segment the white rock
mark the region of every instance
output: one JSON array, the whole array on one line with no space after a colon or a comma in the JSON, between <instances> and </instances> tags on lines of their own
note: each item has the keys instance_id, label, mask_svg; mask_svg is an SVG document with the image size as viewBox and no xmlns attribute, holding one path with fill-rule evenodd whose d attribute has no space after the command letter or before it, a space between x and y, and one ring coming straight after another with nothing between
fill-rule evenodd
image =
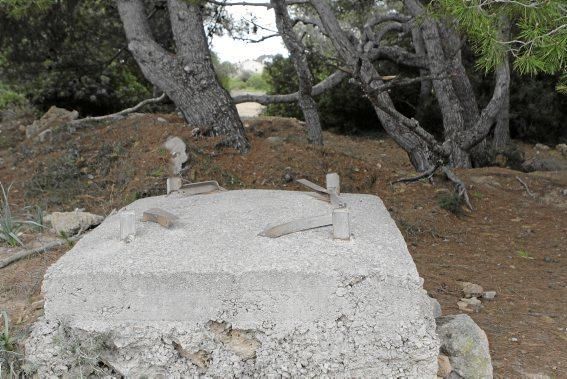
<instances>
[{"instance_id":1,"label":"white rock","mask_svg":"<svg viewBox=\"0 0 567 379\"><path fill-rule=\"evenodd\" d=\"M467 315L460 314L437 318L437 333L441 343L441 350L447 354L454 371L464 378L493 378L493 370L488 342L485 332Z\"/></svg>"},{"instance_id":2,"label":"white rock","mask_svg":"<svg viewBox=\"0 0 567 379\"><path fill-rule=\"evenodd\" d=\"M188 161L188 156L186 152L186 144L178 137L171 137L164 143L164 147L171 153L172 173L175 176L180 174L183 164Z\"/></svg>"},{"instance_id":3,"label":"white rock","mask_svg":"<svg viewBox=\"0 0 567 379\"><path fill-rule=\"evenodd\" d=\"M567 144L563 144L565 143L556 145L555 149L559 152L566 158L567 158Z\"/></svg>"},{"instance_id":4,"label":"white rock","mask_svg":"<svg viewBox=\"0 0 567 379\"><path fill-rule=\"evenodd\" d=\"M536 150L545 151L549 150L550 148L549 146L539 143L537 143L534 147Z\"/></svg>"},{"instance_id":5,"label":"white rock","mask_svg":"<svg viewBox=\"0 0 567 379\"><path fill-rule=\"evenodd\" d=\"M483 293L483 288L479 285L474 283L466 282L458 282L462 289L463 293L467 298L474 297L478 297L482 295Z\"/></svg>"},{"instance_id":6,"label":"white rock","mask_svg":"<svg viewBox=\"0 0 567 379\"><path fill-rule=\"evenodd\" d=\"M442 309L440 304L438 300L434 298L430 297L430 302L433 310L433 314L435 318L440 317L442 314Z\"/></svg>"},{"instance_id":7,"label":"white rock","mask_svg":"<svg viewBox=\"0 0 567 379\"><path fill-rule=\"evenodd\" d=\"M68 123L78 118L78 111L70 111L52 106L40 119L35 121L30 125L26 127L26 138L31 138L48 129L53 129Z\"/></svg>"},{"instance_id":8,"label":"white rock","mask_svg":"<svg viewBox=\"0 0 567 379\"><path fill-rule=\"evenodd\" d=\"M53 228L57 234L63 234L69 236L76 234L77 232L86 230L101 223L104 219L104 217L87 212L79 211L74 211L72 212L54 212L46 217L46 221L50 221Z\"/></svg>"},{"instance_id":9,"label":"white rock","mask_svg":"<svg viewBox=\"0 0 567 379\"><path fill-rule=\"evenodd\" d=\"M283 137L279 136L271 136L267 138L266 137L266 141L271 144L274 145L281 145L285 140Z\"/></svg>"},{"instance_id":10,"label":"white rock","mask_svg":"<svg viewBox=\"0 0 567 379\"><path fill-rule=\"evenodd\" d=\"M496 296L496 291L485 291L482 296L483 299L490 300L494 299Z\"/></svg>"}]
</instances>

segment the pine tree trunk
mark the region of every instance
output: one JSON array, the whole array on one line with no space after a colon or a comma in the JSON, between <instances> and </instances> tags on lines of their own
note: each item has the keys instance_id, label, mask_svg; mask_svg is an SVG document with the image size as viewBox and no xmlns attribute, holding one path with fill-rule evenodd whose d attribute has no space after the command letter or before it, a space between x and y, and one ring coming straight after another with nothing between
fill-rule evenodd
<instances>
[{"instance_id":1,"label":"pine tree trunk","mask_svg":"<svg viewBox=\"0 0 567 379\"><path fill-rule=\"evenodd\" d=\"M510 83L508 81L507 86L507 90L502 108L497 118L496 126L494 132L493 147L496 152L501 152L507 148L511 143L509 128L509 109L510 105L509 96L509 87Z\"/></svg>"},{"instance_id":2,"label":"pine tree trunk","mask_svg":"<svg viewBox=\"0 0 567 379\"><path fill-rule=\"evenodd\" d=\"M228 144L242 152L249 151L249 144L244 134L244 128L230 96L219 83L213 68L207 41L204 31L201 10L199 6L180 0L168 0L168 9L173 33L176 44L176 55L167 51L154 40L146 18L143 0L116 0L129 44L128 46L146 78L168 95L191 125L210 129L213 135L225 135Z\"/></svg>"},{"instance_id":3,"label":"pine tree trunk","mask_svg":"<svg viewBox=\"0 0 567 379\"><path fill-rule=\"evenodd\" d=\"M406 125L412 122L396 111L393 102L386 91L377 91L374 86L383 84L375 67L369 60L360 60L356 49L342 29L331 8L325 0L310 0L319 15L326 33L329 37L341 59L354 71L358 71L361 87L372 104L382 125L387 132L407 153L412 164L418 172L426 171L436 165L435 156L424 139L419 136Z\"/></svg>"},{"instance_id":4,"label":"pine tree trunk","mask_svg":"<svg viewBox=\"0 0 567 379\"><path fill-rule=\"evenodd\" d=\"M495 130L494 131L493 146L494 152L503 152L511 143L509 125L510 94L510 71L507 75L507 80L505 84L506 89L502 106L500 112L497 117ZM501 19L502 29L501 34L503 40L509 40L510 35L511 24L507 16L503 16ZM509 60L509 56L506 56L505 60Z\"/></svg>"},{"instance_id":5,"label":"pine tree trunk","mask_svg":"<svg viewBox=\"0 0 567 379\"><path fill-rule=\"evenodd\" d=\"M447 74L447 61L441 40L437 22L431 18L426 16L422 20L420 24L421 31L426 49L429 65L431 75L435 77L432 82L436 97L442 114L445 140L449 140L450 155L449 159L452 167L458 167L467 168L471 167L471 161L469 153L461 148L461 147L454 139L455 135L465 129L465 124L464 111L451 79ZM415 1L407 1L408 7L411 13L416 17L422 16L423 12L422 8Z\"/></svg>"},{"instance_id":6,"label":"pine tree trunk","mask_svg":"<svg viewBox=\"0 0 567 379\"><path fill-rule=\"evenodd\" d=\"M307 128L309 144L323 145L323 141L322 130L319 115L317 108L317 104L311 95L313 84L313 77L310 71L305 52L305 48L295 34L284 0L269 0L274 9L276 20L276 26L288 50L299 80L299 96L298 103L303 113Z\"/></svg>"},{"instance_id":7,"label":"pine tree trunk","mask_svg":"<svg viewBox=\"0 0 567 379\"><path fill-rule=\"evenodd\" d=\"M422 80L420 86L420 91L419 98L416 110L415 119L422 121L425 114L430 107L432 102L432 84L431 80ZM418 25L412 25L412 40L415 51L419 56L425 56L426 54L425 46L422 34L420 29ZM428 75L428 71L425 69L420 69L419 72L422 77Z\"/></svg>"}]
</instances>

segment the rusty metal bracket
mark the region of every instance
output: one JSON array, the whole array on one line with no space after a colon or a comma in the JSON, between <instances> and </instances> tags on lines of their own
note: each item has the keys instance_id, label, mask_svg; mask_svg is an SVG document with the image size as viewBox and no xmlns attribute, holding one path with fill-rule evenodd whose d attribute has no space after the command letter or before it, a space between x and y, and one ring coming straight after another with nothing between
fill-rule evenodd
<instances>
[{"instance_id":1,"label":"rusty metal bracket","mask_svg":"<svg viewBox=\"0 0 567 379\"><path fill-rule=\"evenodd\" d=\"M270 226L258 235L273 238L277 238L288 234L332 225L333 221L332 214L325 215L306 218L292 221L282 224L274 226Z\"/></svg>"},{"instance_id":2,"label":"rusty metal bracket","mask_svg":"<svg viewBox=\"0 0 567 379\"><path fill-rule=\"evenodd\" d=\"M181 184L181 178L168 178L167 183L167 193L175 192L179 192L184 195L193 196L191 195L205 194L217 192L221 191L225 191L225 189L219 185L217 181L208 181L202 182Z\"/></svg>"}]
</instances>

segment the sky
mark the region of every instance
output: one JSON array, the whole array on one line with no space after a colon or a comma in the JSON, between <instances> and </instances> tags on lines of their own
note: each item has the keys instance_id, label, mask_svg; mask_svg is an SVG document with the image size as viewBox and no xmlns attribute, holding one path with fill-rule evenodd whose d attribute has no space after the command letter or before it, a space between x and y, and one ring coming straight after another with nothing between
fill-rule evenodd
<instances>
[{"instance_id":1,"label":"sky","mask_svg":"<svg viewBox=\"0 0 567 379\"><path fill-rule=\"evenodd\" d=\"M274 37L258 43L251 43L239 40L235 40L228 35L221 36L214 36L212 42L212 49L219 57L221 61L229 61L235 63L256 58L261 55L273 55L280 54L287 56L287 51L280 37ZM271 30L276 30L273 10L269 10L264 7L256 6L229 6L225 9L236 21L243 18L250 20L252 14L256 19L256 23ZM264 35L273 34L268 31L259 30L257 34L249 37L257 39ZM261 3L265 3L267 0L247 0L250 2ZM228 0L228 2L235 2L232 0Z\"/></svg>"}]
</instances>

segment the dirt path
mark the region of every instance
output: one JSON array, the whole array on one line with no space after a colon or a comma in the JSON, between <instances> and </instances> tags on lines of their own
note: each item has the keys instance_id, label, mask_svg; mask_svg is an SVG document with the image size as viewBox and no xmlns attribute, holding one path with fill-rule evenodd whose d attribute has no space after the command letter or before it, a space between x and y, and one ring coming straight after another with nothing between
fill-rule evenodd
<instances>
[{"instance_id":1,"label":"dirt path","mask_svg":"<svg viewBox=\"0 0 567 379\"><path fill-rule=\"evenodd\" d=\"M257 103L242 103L236 105L239 114L242 119L246 119L256 117L260 115L263 110L264 110L265 106ZM252 92L243 91L239 90L231 91L231 95L234 96L247 94ZM254 92L254 94L264 94L261 92Z\"/></svg>"}]
</instances>

